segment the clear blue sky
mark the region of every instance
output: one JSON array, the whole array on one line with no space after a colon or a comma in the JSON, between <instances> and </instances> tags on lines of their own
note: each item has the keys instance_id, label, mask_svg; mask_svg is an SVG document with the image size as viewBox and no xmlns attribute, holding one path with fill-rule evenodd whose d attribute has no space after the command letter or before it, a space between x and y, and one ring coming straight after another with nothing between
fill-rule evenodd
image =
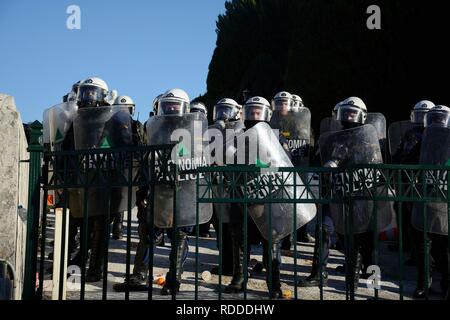
<instances>
[{"instance_id":1,"label":"clear blue sky","mask_svg":"<svg viewBox=\"0 0 450 320\"><path fill-rule=\"evenodd\" d=\"M13 95L24 122L41 119L44 109L60 102L63 95L67 93L74 82L89 76L99 76L107 82L110 89L117 89L120 94L131 96L135 100L140 121L146 120L154 97L167 89L178 87L184 89L192 99L206 91L206 79L209 65L216 42L216 23L218 15L225 12L224 0L134 0L122 1L90 0L42 0L38 1L12 0L0 0L0 92ZM74 4L81 8L81 30L68 30L65 22L69 16L66 12L67 7Z\"/></svg>"}]
</instances>

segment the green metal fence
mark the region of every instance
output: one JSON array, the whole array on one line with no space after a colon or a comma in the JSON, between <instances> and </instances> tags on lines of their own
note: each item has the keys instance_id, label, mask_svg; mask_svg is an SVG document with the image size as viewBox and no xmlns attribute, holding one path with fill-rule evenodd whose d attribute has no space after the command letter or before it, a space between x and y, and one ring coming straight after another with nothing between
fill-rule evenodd
<instances>
[{"instance_id":1,"label":"green metal fence","mask_svg":"<svg viewBox=\"0 0 450 320\"><path fill-rule=\"evenodd\" d=\"M150 234L153 235L155 184L168 184L174 189L174 228L177 229L177 217L181 214L177 196L179 173L197 173L197 206L196 219L198 227L200 203L236 203L242 208L242 225L245 243L248 239L248 206L256 204L285 203L308 203L317 205L318 242L322 245L323 237L322 209L324 205L337 204L345 207L346 227L345 231L346 265L354 266L351 253L353 249L353 203L357 200L370 200L375 202L371 226L376 230L377 202L386 201L419 203L438 202L449 203L449 166L366 165L343 168L315 168L311 167L277 168L276 174L268 174L259 167L249 166L203 167L191 172L180 172L175 165L167 165L173 145L51 152L45 151L41 144L42 125L36 122L31 125L30 162L30 196L26 260L24 299L42 299L45 269L48 215L47 197L49 192L57 191L61 195L63 212L68 209L70 189L83 190L83 225L81 229L81 243L82 261L80 299L84 300L86 291L85 286L88 232L88 191L92 188L101 188L110 197L112 189L126 186L128 193L126 244L126 280L130 280L131 258L131 248L132 196L137 188L148 188L148 211ZM399 254L398 258L400 299L404 298L404 264L402 236L402 206L397 212L399 224ZM219 269L217 299L223 299L222 283L223 212L218 211L219 224L219 250L218 261ZM200 270L199 239L199 228L196 228L195 245L195 286L194 299L199 299L199 274ZM148 299L154 299L152 279L154 263L154 241L151 235L149 249L149 274ZM293 235L294 257L294 299L299 299L297 287L299 263L296 256L299 251L296 231ZM353 272L347 267L346 280L346 299L355 299ZM105 232L103 275L108 273L109 232ZM334 193L334 178L340 176L342 184L349 186L343 193ZM278 197L273 191L282 188L293 188L294 197ZM377 264L379 253L378 232L374 232L373 264ZM108 299L107 278L103 276L102 299ZM365 192L354 192L353 186L362 181L373 181L359 185ZM423 257L427 271L429 264L428 246ZM324 291L321 266L320 299L324 299ZM294 204L292 222L294 230L296 225L296 208ZM260 182L253 184L252 196L247 187L250 180ZM110 231L110 220L108 216L105 220L105 229ZM272 215L268 214L268 228L272 227ZM177 237L173 236L171 246L177 246ZM125 300L130 299L129 287L125 293ZM272 269L272 260L269 255L269 274ZM374 289L374 299L379 297L378 289ZM273 291L270 279L268 285L269 294ZM244 270L248 270L247 259L244 259ZM62 280L58 297L62 298ZM248 299L246 287L242 298ZM63 230L61 239L64 245L65 234ZM319 257L324 254L319 244ZM428 288L428 276L423 287ZM67 275L60 273L60 281ZM172 299L176 299L178 294L172 293ZM36 289L36 271L39 275ZM273 240L268 238L270 248ZM60 270L64 270L62 259ZM206 179L199 179L201 173ZM243 274L247 281L247 271ZM266 178L260 179L263 174Z\"/></svg>"},{"instance_id":2,"label":"green metal fence","mask_svg":"<svg viewBox=\"0 0 450 320\"><path fill-rule=\"evenodd\" d=\"M346 265L354 266L351 253L354 248L353 239L354 233L353 216L352 211L355 200L363 200L374 201L371 226L373 230L377 230L377 202L384 201L418 203L447 203L447 208L450 201L449 185L450 181L448 177L450 166L398 165L362 165L343 168L315 168L311 167L281 168L276 168L278 178L274 178L255 166L234 166L201 168L197 170L210 176L203 184L198 181L199 186L206 187L207 192L197 195L198 203L236 203L242 205L242 224L246 240L247 236L247 217L249 205L275 203L314 203L318 205L317 215L319 250L319 262L322 257L323 226L322 221L322 206L332 204L344 205L346 222L345 247L345 253ZM404 267L405 263L403 255L402 224L403 213L401 204L396 213L398 218L399 244L398 266L399 270L399 296L402 301L404 297ZM289 199L272 197L275 188L294 188L294 195L298 195L297 190L302 189L309 191L309 196L302 198L293 197ZM356 299L353 284L353 270L347 267L346 276L346 299ZM424 231L425 253L423 257L426 271L424 286L428 300L429 250L426 240L428 233ZM266 194L266 196L250 198L247 187L247 182L265 174L266 179L260 179L267 182L254 185L253 195ZM340 194L333 192L333 179L336 175L342 177L341 183L348 186L348 190ZM373 263L378 265L379 247L378 231L374 232ZM298 299L297 282L297 259L294 257L294 297ZM372 181L371 187L361 183L364 192L354 192L353 186L360 181ZM320 285L320 299L324 299L322 271L322 267L319 263ZM294 232L294 256L297 257L298 249L296 234ZM223 239L219 238L219 267L221 264L221 251ZM296 205L294 209L292 223L296 226ZM379 290L374 288L374 298L379 299ZM294 184L285 184L290 176L293 177ZM219 213L220 226L222 224L222 213ZM222 280L219 275L219 286L222 287ZM269 276L269 294L272 286ZM244 270L248 269L245 260L244 265ZM423 216L427 215L425 205ZM218 299L222 298L220 289ZM269 270L272 269L270 258ZM447 218L450 222L450 211ZM244 299L248 298L245 291ZM299 180L297 174L303 178ZM426 224L422 230L427 229ZM271 220L267 225L271 226Z\"/></svg>"}]
</instances>

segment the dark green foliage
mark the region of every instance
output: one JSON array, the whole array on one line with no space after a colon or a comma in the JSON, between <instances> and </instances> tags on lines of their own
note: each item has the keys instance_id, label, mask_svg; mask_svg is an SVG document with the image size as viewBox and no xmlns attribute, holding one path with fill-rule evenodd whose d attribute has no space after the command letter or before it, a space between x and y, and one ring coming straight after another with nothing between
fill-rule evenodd
<instances>
[{"instance_id":1,"label":"dark green foliage","mask_svg":"<svg viewBox=\"0 0 450 320\"><path fill-rule=\"evenodd\" d=\"M370 111L384 112L389 122L408 118L411 107L420 99L428 99L441 104L449 104L447 85L437 76L448 73L448 55L445 43L448 38L447 12L444 6L445 1L435 1L416 3L405 0L258 0L233 0L225 3L226 13L217 17L217 45L210 63L207 81L207 94L198 98L211 108L221 97L231 97L242 103L242 91L247 88L254 95L261 95L270 100L277 91L286 90L300 95L312 112L312 119L315 129L323 117L328 116L336 103L351 95L359 96L365 101ZM381 9L381 30L369 30L366 26L368 5L377 4Z\"/></svg>"}]
</instances>

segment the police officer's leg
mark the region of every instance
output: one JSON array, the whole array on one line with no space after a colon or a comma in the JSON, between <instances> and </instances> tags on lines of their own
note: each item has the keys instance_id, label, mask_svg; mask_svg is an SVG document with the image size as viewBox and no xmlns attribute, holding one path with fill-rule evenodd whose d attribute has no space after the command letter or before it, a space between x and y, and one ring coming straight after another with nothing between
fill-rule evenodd
<instances>
[{"instance_id":1,"label":"police officer's leg","mask_svg":"<svg viewBox=\"0 0 450 320\"><path fill-rule=\"evenodd\" d=\"M298 229L297 232L297 240L298 242L307 243L312 243L314 240L309 234L307 230L307 228L308 224L305 224L305 225Z\"/></svg>"},{"instance_id":2,"label":"police officer's leg","mask_svg":"<svg viewBox=\"0 0 450 320\"><path fill-rule=\"evenodd\" d=\"M170 229L167 230L169 237L176 237L177 246L171 248L169 259L170 259L170 267L168 272L166 275L166 281L161 291L161 295L170 295L173 291L178 292L180 287L184 264L186 260L188 252L188 234L193 231L193 227L181 227L176 230Z\"/></svg>"},{"instance_id":3,"label":"police officer's leg","mask_svg":"<svg viewBox=\"0 0 450 320\"><path fill-rule=\"evenodd\" d=\"M112 231L112 238L118 240L123 238L123 221L124 213L122 212L118 212L114 214L113 226Z\"/></svg>"},{"instance_id":4,"label":"police officer's leg","mask_svg":"<svg viewBox=\"0 0 450 320\"><path fill-rule=\"evenodd\" d=\"M150 252L148 251L149 245L149 228L148 223L144 220L139 220L138 231L139 238L139 242L137 246L134 262L133 272L130 276L128 286L125 278L124 283L116 284L113 286L114 290L120 292L124 292L127 287L132 291L146 290L147 286L148 264L148 259L146 262L146 255Z\"/></svg>"},{"instance_id":5,"label":"police officer's leg","mask_svg":"<svg viewBox=\"0 0 450 320\"><path fill-rule=\"evenodd\" d=\"M89 264L89 268L86 275L86 282L96 282L102 280L102 269L104 250L105 229L105 225L104 220L105 218L102 214L101 216L89 217L90 231L90 242L91 252Z\"/></svg>"},{"instance_id":6,"label":"police officer's leg","mask_svg":"<svg viewBox=\"0 0 450 320\"><path fill-rule=\"evenodd\" d=\"M222 275L233 275L233 259L232 242L230 241L231 237L231 230L230 223L223 223L222 226ZM217 248L219 249L220 230L219 221L216 216L214 213L211 221L216 232L216 236ZM211 269L211 274L219 274L219 267L217 266ZM212 208L215 210L215 207Z\"/></svg>"},{"instance_id":7,"label":"police officer's leg","mask_svg":"<svg viewBox=\"0 0 450 320\"><path fill-rule=\"evenodd\" d=\"M417 281L416 288L413 294L413 297L418 299L425 298L425 275L427 270L425 268L425 254L429 254L426 249L431 247L432 243L428 233L426 233L426 242L424 242L424 235L422 231L415 229L413 231L413 236L415 248L416 257L417 275ZM430 288L432 283L431 273L429 273L429 279L428 284ZM431 259L428 260L431 261Z\"/></svg>"},{"instance_id":8,"label":"police officer's leg","mask_svg":"<svg viewBox=\"0 0 450 320\"><path fill-rule=\"evenodd\" d=\"M281 242L279 241L272 243L272 246L269 246L269 241L261 237L263 248L263 263L266 269L266 282L269 290L270 288L270 280L272 283L272 289L271 298L281 298L282 296L280 276L280 270L282 261L281 258ZM270 257L271 259L272 274L270 279ZM271 258L269 255L269 251L271 251Z\"/></svg>"},{"instance_id":9,"label":"police officer's leg","mask_svg":"<svg viewBox=\"0 0 450 320\"><path fill-rule=\"evenodd\" d=\"M83 219L75 218L70 217L69 224L69 255L75 252L77 252L75 256L71 259L69 261L69 265L77 265L81 267L82 261L81 256L82 258L82 254L81 250L76 251L79 249L79 243L76 239L76 237L78 233L79 228L81 228ZM89 246L88 249L89 251Z\"/></svg>"},{"instance_id":10,"label":"police officer's leg","mask_svg":"<svg viewBox=\"0 0 450 320\"><path fill-rule=\"evenodd\" d=\"M242 223L234 222L230 223L232 248L233 266L233 276L231 282L225 289L225 293L237 293L242 291L244 287L244 281L245 281L243 268L244 262L244 237L242 227L243 227Z\"/></svg>"},{"instance_id":11,"label":"police officer's leg","mask_svg":"<svg viewBox=\"0 0 450 320\"><path fill-rule=\"evenodd\" d=\"M321 265L322 273L323 285L327 285L328 275L326 269L328 261L329 255L329 249L331 245L331 233L333 228L331 219L327 216L323 217L322 231L322 235L321 258L319 250L320 240L320 228L319 223L316 223L315 234L315 241L313 259L312 270L310 275L304 279L301 279L298 284L301 287L307 287L320 286L320 267Z\"/></svg>"},{"instance_id":12,"label":"police officer's leg","mask_svg":"<svg viewBox=\"0 0 450 320\"><path fill-rule=\"evenodd\" d=\"M362 267L362 242L365 240L366 236L365 234L355 234L353 237L353 251L349 252L350 258L349 264L350 268L347 273L347 277L351 277L353 280L353 284L349 282L349 285L353 285L354 289L354 292L357 292L359 282L360 274ZM349 280L351 279L346 279Z\"/></svg>"},{"instance_id":13,"label":"police officer's leg","mask_svg":"<svg viewBox=\"0 0 450 320\"><path fill-rule=\"evenodd\" d=\"M366 275L367 268L373 263L373 259L374 239L374 233L371 231L367 232L366 232L359 235L360 240L361 256L362 260L361 269L363 276L364 279L368 279L366 278L371 275L367 274Z\"/></svg>"},{"instance_id":14,"label":"police officer's leg","mask_svg":"<svg viewBox=\"0 0 450 320\"><path fill-rule=\"evenodd\" d=\"M437 269L441 274L442 278L441 277L440 285L442 292L443 296L448 300L449 276L449 264L448 241L448 236L437 234L430 234L430 238L432 239L432 250L431 254L435 257L435 261Z\"/></svg>"}]
</instances>

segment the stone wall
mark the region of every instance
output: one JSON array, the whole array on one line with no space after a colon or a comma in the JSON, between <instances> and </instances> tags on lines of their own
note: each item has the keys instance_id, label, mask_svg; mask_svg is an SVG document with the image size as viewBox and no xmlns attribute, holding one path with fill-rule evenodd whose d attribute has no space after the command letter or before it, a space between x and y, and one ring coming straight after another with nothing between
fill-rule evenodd
<instances>
[{"instance_id":1,"label":"stone wall","mask_svg":"<svg viewBox=\"0 0 450 320\"><path fill-rule=\"evenodd\" d=\"M19 112L16 108L14 98L5 94L0 94L0 143L1 147L0 154L0 260L6 261L13 266L15 274L15 299L20 299L23 285L24 264L26 237L26 223L28 196L28 185L29 163L20 161L29 159L27 148L28 147L22 122Z\"/></svg>"}]
</instances>

